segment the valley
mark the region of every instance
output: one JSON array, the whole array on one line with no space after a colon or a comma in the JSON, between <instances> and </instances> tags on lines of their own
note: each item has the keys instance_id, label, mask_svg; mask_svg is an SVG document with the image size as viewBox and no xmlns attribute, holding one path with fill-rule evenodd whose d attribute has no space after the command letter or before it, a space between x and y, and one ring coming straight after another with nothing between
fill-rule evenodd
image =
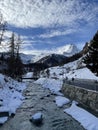
<instances>
[{"instance_id":1,"label":"valley","mask_svg":"<svg viewBox=\"0 0 98 130\"><path fill-rule=\"evenodd\" d=\"M98 130L98 1L96 0L0 0L0 130Z\"/></svg>"}]
</instances>

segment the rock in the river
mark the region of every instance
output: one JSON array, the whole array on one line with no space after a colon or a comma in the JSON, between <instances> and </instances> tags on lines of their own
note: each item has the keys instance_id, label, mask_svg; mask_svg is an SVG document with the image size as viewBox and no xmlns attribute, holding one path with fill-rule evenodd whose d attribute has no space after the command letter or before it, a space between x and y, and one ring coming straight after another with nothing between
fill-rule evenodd
<instances>
[{"instance_id":1,"label":"rock in the river","mask_svg":"<svg viewBox=\"0 0 98 130\"><path fill-rule=\"evenodd\" d=\"M1 98L0 100L0 106L4 105L3 104L3 100Z\"/></svg>"},{"instance_id":2,"label":"rock in the river","mask_svg":"<svg viewBox=\"0 0 98 130\"><path fill-rule=\"evenodd\" d=\"M30 120L32 122L36 125L37 125L37 126L42 124L43 117L41 112L37 112L39 113L34 114Z\"/></svg>"}]
</instances>

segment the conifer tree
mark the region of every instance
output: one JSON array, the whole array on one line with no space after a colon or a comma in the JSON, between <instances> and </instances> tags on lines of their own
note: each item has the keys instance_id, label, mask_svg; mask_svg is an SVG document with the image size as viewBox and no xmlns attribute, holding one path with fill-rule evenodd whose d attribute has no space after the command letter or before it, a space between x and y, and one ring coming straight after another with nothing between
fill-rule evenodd
<instances>
[{"instance_id":1,"label":"conifer tree","mask_svg":"<svg viewBox=\"0 0 98 130\"><path fill-rule=\"evenodd\" d=\"M18 36L17 40L14 33L12 33L12 35L10 39L10 47L9 45L10 49L9 53L10 51L10 56L8 60L8 73L11 77L16 78L21 77L21 76L23 73L23 65L19 54L21 41L20 38L20 36Z\"/></svg>"},{"instance_id":2,"label":"conifer tree","mask_svg":"<svg viewBox=\"0 0 98 130\"><path fill-rule=\"evenodd\" d=\"M15 52L14 54L15 46L15 36L13 32L12 35L10 39L9 48L10 57L8 59L8 72L9 76L13 77L14 79L15 72L15 68L14 70L15 66Z\"/></svg>"},{"instance_id":3,"label":"conifer tree","mask_svg":"<svg viewBox=\"0 0 98 130\"><path fill-rule=\"evenodd\" d=\"M84 62L89 69L98 76L98 30L95 35L92 40L91 40L89 45L88 48L88 52L86 56L84 58Z\"/></svg>"},{"instance_id":4,"label":"conifer tree","mask_svg":"<svg viewBox=\"0 0 98 130\"><path fill-rule=\"evenodd\" d=\"M20 77L22 76L23 72L23 66L20 55L20 49L22 42L22 41L19 34L16 41L16 49L15 47L16 51L16 75Z\"/></svg>"},{"instance_id":5,"label":"conifer tree","mask_svg":"<svg viewBox=\"0 0 98 130\"><path fill-rule=\"evenodd\" d=\"M10 51L11 57L15 57L15 35L13 31L11 38L10 39Z\"/></svg>"}]
</instances>

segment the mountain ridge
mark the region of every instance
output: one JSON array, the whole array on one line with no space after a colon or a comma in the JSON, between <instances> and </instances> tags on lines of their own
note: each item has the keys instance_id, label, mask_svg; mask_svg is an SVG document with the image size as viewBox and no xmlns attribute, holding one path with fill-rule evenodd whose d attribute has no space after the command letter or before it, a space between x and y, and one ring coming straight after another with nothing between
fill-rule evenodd
<instances>
[{"instance_id":1,"label":"mountain ridge","mask_svg":"<svg viewBox=\"0 0 98 130\"><path fill-rule=\"evenodd\" d=\"M79 50L75 44L67 44L63 46L62 46L58 48L57 47L57 52L58 54L62 54L66 56L71 56L79 52Z\"/></svg>"}]
</instances>

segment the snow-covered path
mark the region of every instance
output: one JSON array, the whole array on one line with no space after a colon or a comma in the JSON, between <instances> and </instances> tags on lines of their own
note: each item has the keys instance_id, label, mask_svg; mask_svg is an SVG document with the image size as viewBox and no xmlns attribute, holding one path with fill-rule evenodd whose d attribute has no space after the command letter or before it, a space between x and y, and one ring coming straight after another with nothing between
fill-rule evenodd
<instances>
[{"instance_id":1,"label":"snow-covered path","mask_svg":"<svg viewBox=\"0 0 98 130\"><path fill-rule=\"evenodd\" d=\"M67 114L63 112L63 108L60 108L56 106L56 103L54 103L55 96L51 94L49 90L44 88L40 85L34 84L35 83L30 83L27 88L24 92L24 94L25 98L22 105L21 106L17 111L15 117L9 119L4 125L0 127L0 130L84 130L80 124L71 117L67 115ZM42 126L38 127L32 124L29 120L31 116L32 115L36 113L37 112L42 112L43 116L44 117Z\"/></svg>"}]
</instances>

